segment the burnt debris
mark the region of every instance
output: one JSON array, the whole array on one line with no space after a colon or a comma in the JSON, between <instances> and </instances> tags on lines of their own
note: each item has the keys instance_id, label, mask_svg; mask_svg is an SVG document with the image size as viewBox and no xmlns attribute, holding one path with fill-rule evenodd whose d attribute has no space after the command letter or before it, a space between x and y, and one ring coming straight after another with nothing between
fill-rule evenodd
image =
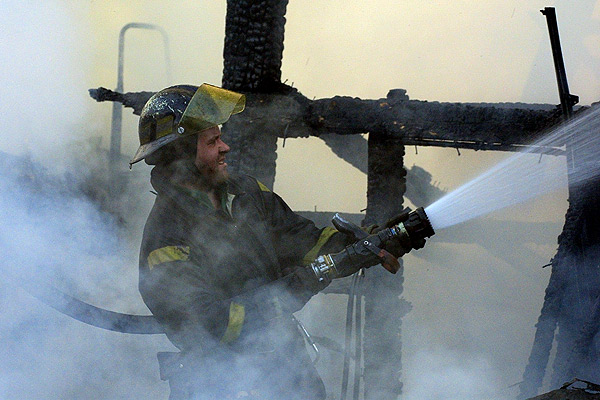
<instances>
[{"instance_id":1,"label":"burnt debris","mask_svg":"<svg viewBox=\"0 0 600 400\"><path fill-rule=\"evenodd\" d=\"M600 385L587 381L576 378L563 384L559 389L537 396L533 397L527 400L596 400L600 399Z\"/></svg>"}]
</instances>

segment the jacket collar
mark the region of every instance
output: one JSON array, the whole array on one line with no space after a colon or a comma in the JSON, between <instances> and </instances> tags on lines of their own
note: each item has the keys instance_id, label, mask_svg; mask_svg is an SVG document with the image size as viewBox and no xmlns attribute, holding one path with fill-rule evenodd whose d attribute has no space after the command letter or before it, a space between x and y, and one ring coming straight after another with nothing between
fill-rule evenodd
<instances>
[{"instance_id":1,"label":"jacket collar","mask_svg":"<svg viewBox=\"0 0 600 400\"><path fill-rule=\"evenodd\" d=\"M208 213L215 210L206 192L189 188L184 184L199 179L198 173L197 169L191 160L180 160L172 163L166 166L157 166L152 169L151 176L151 184L160 195L165 195L171 198L176 202L184 206L190 206L189 202L197 204ZM237 181L236 177L230 177L224 184L217 188L217 192L223 209L231 215L231 206L233 198L241 194L245 193Z\"/></svg>"}]
</instances>

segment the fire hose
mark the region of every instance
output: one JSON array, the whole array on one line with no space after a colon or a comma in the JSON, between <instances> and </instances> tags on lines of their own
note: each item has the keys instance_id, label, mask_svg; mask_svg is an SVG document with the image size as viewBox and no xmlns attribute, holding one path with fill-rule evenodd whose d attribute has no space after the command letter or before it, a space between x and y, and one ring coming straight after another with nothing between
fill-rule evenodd
<instances>
[{"instance_id":1,"label":"fire hose","mask_svg":"<svg viewBox=\"0 0 600 400\"><path fill-rule=\"evenodd\" d=\"M164 329L152 315L140 315L128 314L111 311L94 306L65 293L49 284L28 280L24 284L24 280L20 280L13 276L8 277L18 286L22 288L34 297L63 314L89 325L104 329L122 333L139 334L159 334L164 333Z\"/></svg>"},{"instance_id":2,"label":"fire hose","mask_svg":"<svg viewBox=\"0 0 600 400\"><path fill-rule=\"evenodd\" d=\"M359 247L347 248L342 252L335 254L318 257L310 266L319 280L330 280L337 277L340 272L339 267L346 263L352 252L371 252L374 256L379 257L384 267L394 273L397 271L391 259L389 253L379 247L393 238L403 243L407 253L412 248L417 248L414 244L435 233L423 209L419 209L402 215L402 221L390 227L385 228L373 235L368 235L358 227L344 220L336 214L333 221L334 225L341 231L353 235L358 239L362 240ZM164 329L152 315L139 315L120 313L100 308L87 303L65 293L54 287L47 284L33 281L25 281L11 277L15 282L33 296L54 309L81 322L100 328L123 333L138 334L159 334L164 333Z\"/></svg>"}]
</instances>

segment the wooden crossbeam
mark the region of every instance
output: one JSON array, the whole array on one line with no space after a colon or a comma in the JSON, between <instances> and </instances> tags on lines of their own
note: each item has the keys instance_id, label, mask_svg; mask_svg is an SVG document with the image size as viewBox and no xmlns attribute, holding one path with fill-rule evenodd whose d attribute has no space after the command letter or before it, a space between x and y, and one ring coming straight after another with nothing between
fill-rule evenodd
<instances>
[{"instance_id":1,"label":"wooden crossbeam","mask_svg":"<svg viewBox=\"0 0 600 400\"><path fill-rule=\"evenodd\" d=\"M240 118L249 123L259 122L271 132L282 138L296 138L334 133L342 135L369 133L381 134L401 139L405 145L412 145L481 150L519 151L525 148L532 152L561 155L565 152L559 147L535 146L535 142L550 127L560 121L559 110L542 110L489 105L482 106L458 103L446 103L410 100L405 95L399 98L393 94L403 89L392 90L386 98L371 100L340 96L324 99L310 100L292 88L287 94L248 93L247 111L231 118ZM117 101L132 109L138 115L147 99L151 96L152 92L119 93L104 88L90 89L90 95L98 101Z\"/></svg>"},{"instance_id":2,"label":"wooden crossbeam","mask_svg":"<svg viewBox=\"0 0 600 400\"><path fill-rule=\"evenodd\" d=\"M283 138L318 136L329 133L344 135L365 133L380 134L400 139L406 145L445 147L480 150L521 151L526 148L530 151L558 155L563 155L564 151L559 147L538 146L534 144L546 130L561 120L558 109L547 110L497 107L490 105L483 106L468 104L431 102L396 98L392 95L376 100L364 100L357 98L338 96L326 99L310 100L298 92L292 91L287 94L249 94L247 112L235 118L243 118L250 123L259 121L269 127L271 131Z\"/></svg>"}]
</instances>

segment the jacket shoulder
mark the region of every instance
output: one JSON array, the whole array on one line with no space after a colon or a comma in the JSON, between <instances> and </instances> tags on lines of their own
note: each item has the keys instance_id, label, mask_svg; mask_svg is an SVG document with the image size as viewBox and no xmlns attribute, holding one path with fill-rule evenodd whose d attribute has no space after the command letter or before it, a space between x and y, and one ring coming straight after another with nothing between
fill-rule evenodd
<instances>
[{"instance_id":1,"label":"jacket shoulder","mask_svg":"<svg viewBox=\"0 0 600 400\"><path fill-rule=\"evenodd\" d=\"M253 176L243 174L231 176L229 182L231 186L241 192L272 192L269 188Z\"/></svg>"},{"instance_id":2,"label":"jacket shoulder","mask_svg":"<svg viewBox=\"0 0 600 400\"><path fill-rule=\"evenodd\" d=\"M156 248L161 246L164 241L173 241L177 242L185 236L183 232L188 221L178 205L171 199L165 196L159 195L146 221L142 239L142 253L148 253Z\"/></svg>"}]
</instances>

